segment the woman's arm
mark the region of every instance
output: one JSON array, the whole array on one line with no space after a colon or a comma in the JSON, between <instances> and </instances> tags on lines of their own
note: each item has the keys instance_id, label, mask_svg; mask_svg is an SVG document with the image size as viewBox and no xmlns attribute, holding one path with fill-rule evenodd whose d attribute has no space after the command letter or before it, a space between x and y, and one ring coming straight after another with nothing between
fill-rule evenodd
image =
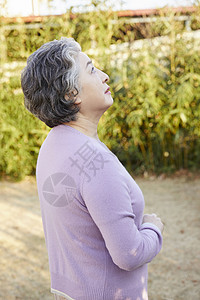
<instances>
[{"instance_id":1,"label":"woman's arm","mask_svg":"<svg viewBox=\"0 0 200 300\"><path fill-rule=\"evenodd\" d=\"M117 161L110 159L109 163L105 164L103 169L99 170L89 183L83 181L82 190L82 197L91 216L103 236L105 243L114 263L122 269L129 271L131 271L151 261L159 252L162 246L162 237L160 229L155 224L147 223L143 223L140 228L137 228L135 221L135 215L132 208L129 190L122 168Z\"/></svg>"}]
</instances>

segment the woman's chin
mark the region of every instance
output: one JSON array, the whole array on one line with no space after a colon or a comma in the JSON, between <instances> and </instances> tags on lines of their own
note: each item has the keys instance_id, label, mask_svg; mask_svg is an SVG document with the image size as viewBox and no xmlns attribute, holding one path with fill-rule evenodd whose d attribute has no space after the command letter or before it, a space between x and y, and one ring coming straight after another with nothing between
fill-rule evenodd
<instances>
[{"instance_id":1,"label":"woman's chin","mask_svg":"<svg viewBox=\"0 0 200 300\"><path fill-rule=\"evenodd\" d=\"M107 99L106 103L107 109L113 104L113 99L111 95L110 94L109 101L107 98L106 101Z\"/></svg>"}]
</instances>

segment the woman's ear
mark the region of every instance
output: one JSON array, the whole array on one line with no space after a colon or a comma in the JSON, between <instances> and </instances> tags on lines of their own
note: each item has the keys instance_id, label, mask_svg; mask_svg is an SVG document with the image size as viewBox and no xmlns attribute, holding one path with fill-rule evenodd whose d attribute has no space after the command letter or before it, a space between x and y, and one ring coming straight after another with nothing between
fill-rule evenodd
<instances>
[{"instance_id":1,"label":"woman's ear","mask_svg":"<svg viewBox=\"0 0 200 300\"><path fill-rule=\"evenodd\" d=\"M65 94L65 99L68 100L73 98L75 94L73 93L75 92L73 92ZM80 104L82 102L78 95L74 97L76 98L75 103L76 104Z\"/></svg>"},{"instance_id":2,"label":"woman's ear","mask_svg":"<svg viewBox=\"0 0 200 300\"><path fill-rule=\"evenodd\" d=\"M75 104L80 104L82 102L79 96L77 96L75 102Z\"/></svg>"}]
</instances>

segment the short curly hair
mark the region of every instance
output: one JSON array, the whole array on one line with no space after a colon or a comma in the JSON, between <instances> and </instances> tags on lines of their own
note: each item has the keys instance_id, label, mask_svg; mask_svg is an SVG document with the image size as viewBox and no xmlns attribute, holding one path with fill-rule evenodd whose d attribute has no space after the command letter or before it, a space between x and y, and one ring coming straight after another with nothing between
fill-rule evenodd
<instances>
[{"instance_id":1,"label":"short curly hair","mask_svg":"<svg viewBox=\"0 0 200 300\"><path fill-rule=\"evenodd\" d=\"M59 40L55 40L44 44L31 55L27 60L27 65L23 70L21 74L21 85L24 95L24 105L29 111L51 128L64 123L77 120L77 112L81 109L75 103L77 96L81 89L79 81L79 65L76 60L81 47L73 38L62 38ZM69 98L66 100L65 95Z\"/></svg>"}]
</instances>

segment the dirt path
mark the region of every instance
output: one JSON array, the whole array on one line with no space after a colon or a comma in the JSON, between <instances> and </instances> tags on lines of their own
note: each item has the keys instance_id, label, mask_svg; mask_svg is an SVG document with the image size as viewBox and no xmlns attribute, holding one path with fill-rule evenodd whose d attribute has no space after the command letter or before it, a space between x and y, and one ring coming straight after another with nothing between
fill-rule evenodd
<instances>
[{"instance_id":1,"label":"dirt path","mask_svg":"<svg viewBox=\"0 0 200 300\"><path fill-rule=\"evenodd\" d=\"M143 192L146 203L145 213L152 213L154 212L160 216L165 224L163 249L160 253L149 266L149 300L200 300L200 178L187 179L185 176L179 178L158 179L152 178L135 178ZM31 178L19 183L13 183L5 181L0 182L0 228L1 232L0 237L0 299L5 300L52 300L53 298L50 292L50 278L48 268L48 259L45 245L39 204L35 179Z\"/></svg>"}]
</instances>

